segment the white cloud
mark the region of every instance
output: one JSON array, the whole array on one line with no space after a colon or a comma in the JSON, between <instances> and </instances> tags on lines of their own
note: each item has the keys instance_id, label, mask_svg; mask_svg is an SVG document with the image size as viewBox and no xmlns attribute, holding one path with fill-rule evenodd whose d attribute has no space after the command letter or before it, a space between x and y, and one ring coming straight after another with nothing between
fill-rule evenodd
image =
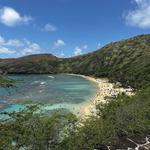
<instances>
[{"instance_id":1,"label":"white cloud","mask_svg":"<svg viewBox=\"0 0 150 150\"><path fill-rule=\"evenodd\" d=\"M101 48L101 43L98 43L97 48Z\"/></svg>"},{"instance_id":2,"label":"white cloud","mask_svg":"<svg viewBox=\"0 0 150 150\"><path fill-rule=\"evenodd\" d=\"M32 42L26 39L21 40L15 39L6 39L1 36L0 37L0 55L3 54L7 55L10 54L15 54L16 56L20 56L34 54L40 53L44 52L44 49L38 44L34 42Z\"/></svg>"},{"instance_id":3,"label":"white cloud","mask_svg":"<svg viewBox=\"0 0 150 150\"><path fill-rule=\"evenodd\" d=\"M45 31L52 32L57 30L58 29L54 26L50 24L46 24L43 29L43 31Z\"/></svg>"},{"instance_id":4,"label":"white cloud","mask_svg":"<svg viewBox=\"0 0 150 150\"><path fill-rule=\"evenodd\" d=\"M54 43L54 48L60 48L66 45L66 43L62 40L60 39L55 42Z\"/></svg>"},{"instance_id":5,"label":"white cloud","mask_svg":"<svg viewBox=\"0 0 150 150\"><path fill-rule=\"evenodd\" d=\"M17 52L13 50L9 50L9 49L5 47L1 47L0 45L0 54L13 54Z\"/></svg>"},{"instance_id":6,"label":"white cloud","mask_svg":"<svg viewBox=\"0 0 150 150\"><path fill-rule=\"evenodd\" d=\"M74 50L74 54L75 56L83 54L82 53L82 49L77 46L76 46Z\"/></svg>"},{"instance_id":7,"label":"white cloud","mask_svg":"<svg viewBox=\"0 0 150 150\"><path fill-rule=\"evenodd\" d=\"M136 2L137 7L133 10L129 11L127 15L125 17L127 25L134 26L141 28L150 28L150 0L134 0L135 4Z\"/></svg>"},{"instance_id":8,"label":"white cloud","mask_svg":"<svg viewBox=\"0 0 150 150\"><path fill-rule=\"evenodd\" d=\"M10 41L9 39L7 43L4 44L8 46L18 47L22 47L24 45L23 42L19 41L21 40L14 39L10 39Z\"/></svg>"},{"instance_id":9,"label":"white cloud","mask_svg":"<svg viewBox=\"0 0 150 150\"><path fill-rule=\"evenodd\" d=\"M0 37L0 45L3 45L5 43L5 39L1 36Z\"/></svg>"},{"instance_id":10,"label":"white cloud","mask_svg":"<svg viewBox=\"0 0 150 150\"><path fill-rule=\"evenodd\" d=\"M62 50L60 56L63 57L65 57L65 55L63 51Z\"/></svg>"},{"instance_id":11,"label":"white cloud","mask_svg":"<svg viewBox=\"0 0 150 150\"><path fill-rule=\"evenodd\" d=\"M24 38L24 40L25 44L29 46L31 43L28 39Z\"/></svg>"},{"instance_id":12,"label":"white cloud","mask_svg":"<svg viewBox=\"0 0 150 150\"><path fill-rule=\"evenodd\" d=\"M85 44L85 45L78 47L80 46L76 46L74 49L74 52L73 53L75 56L83 54L83 51L88 49L88 45Z\"/></svg>"},{"instance_id":13,"label":"white cloud","mask_svg":"<svg viewBox=\"0 0 150 150\"><path fill-rule=\"evenodd\" d=\"M23 42L19 41L21 40L13 39L5 40L1 35L0 38L0 44L1 46L5 46L18 47L22 47L24 45Z\"/></svg>"},{"instance_id":14,"label":"white cloud","mask_svg":"<svg viewBox=\"0 0 150 150\"><path fill-rule=\"evenodd\" d=\"M142 6L146 6L147 3L150 3L150 1L148 0L132 0L138 4L136 5Z\"/></svg>"},{"instance_id":15,"label":"white cloud","mask_svg":"<svg viewBox=\"0 0 150 150\"><path fill-rule=\"evenodd\" d=\"M88 45L84 45L83 48L84 49L88 49Z\"/></svg>"},{"instance_id":16,"label":"white cloud","mask_svg":"<svg viewBox=\"0 0 150 150\"><path fill-rule=\"evenodd\" d=\"M27 15L22 16L14 9L10 7L4 7L0 9L0 22L7 26L11 26L9 27L15 26L19 24L26 24L30 22L30 21L34 19L30 16L25 16Z\"/></svg>"},{"instance_id":17,"label":"white cloud","mask_svg":"<svg viewBox=\"0 0 150 150\"><path fill-rule=\"evenodd\" d=\"M63 51L62 49L60 53L59 51L57 54L54 55L60 58L65 58L66 56Z\"/></svg>"},{"instance_id":18,"label":"white cloud","mask_svg":"<svg viewBox=\"0 0 150 150\"><path fill-rule=\"evenodd\" d=\"M41 53L42 52L42 48L36 43L31 43L26 47L24 48L22 54L25 55L34 54Z\"/></svg>"}]
</instances>

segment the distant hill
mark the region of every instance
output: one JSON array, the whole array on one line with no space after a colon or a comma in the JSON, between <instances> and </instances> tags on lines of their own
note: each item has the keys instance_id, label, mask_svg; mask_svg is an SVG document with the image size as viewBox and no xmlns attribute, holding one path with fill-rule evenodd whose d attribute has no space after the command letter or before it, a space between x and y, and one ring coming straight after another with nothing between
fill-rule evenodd
<instances>
[{"instance_id":1,"label":"distant hill","mask_svg":"<svg viewBox=\"0 0 150 150\"><path fill-rule=\"evenodd\" d=\"M58 61L62 59L59 59L55 56L51 54L40 54L36 55L31 55L14 59L0 59L0 69L5 72L6 71L8 73L26 74L30 74L35 73L35 74L48 73L55 73L56 71L55 67L55 62L60 62Z\"/></svg>"},{"instance_id":2,"label":"distant hill","mask_svg":"<svg viewBox=\"0 0 150 150\"><path fill-rule=\"evenodd\" d=\"M9 73L75 73L94 76L99 77L107 77L113 81L117 81L121 82L125 86L131 86L136 88L140 88L150 84L150 34L146 35L141 35L131 38L117 42L113 42L94 52L84 55L76 57L61 59L63 58L58 58L50 54L45 54L33 55L19 58L15 59L0 59L0 69Z\"/></svg>"},{"instance_id":3,"label":"distant hill","mask_svg":"<svg viewBox=\"0 0 150 150\"><path fill-rule=\"evenodd\" d=\"M141 35L135 37L117 42L111 43L100 49L92 53L82 56L66 60L67 64L71 64L71 72L82 74L91 75L93 75L97 77L107 77L112 80L118 81L128 86L129 85L133 87L140 87L144 85L145 86L150 83L150 35Z\"/></svg>"}]
</instances>

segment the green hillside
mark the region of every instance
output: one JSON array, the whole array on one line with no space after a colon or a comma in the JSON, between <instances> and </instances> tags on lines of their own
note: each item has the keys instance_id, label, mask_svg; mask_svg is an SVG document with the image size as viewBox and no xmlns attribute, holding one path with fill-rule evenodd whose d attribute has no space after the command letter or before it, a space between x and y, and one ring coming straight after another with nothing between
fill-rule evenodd
<instances>
[{"instance_id":1,"label":"green hillside","mask_svg":"<svg viewBox=\"0 0 150 150\"><path fill-rule=\"evenodd\" d=\"M61 59L49 54L36 55L28 56L16 59L0 59L0 73L27 73L25 74L33 73L75 73L99 77L107 77L114 82L121 82L123 86L131 86L141 90L137 90L134 96L130 97L123 94L116 97L107 97L106 99L108 103L97 105L97 116L93 115L81 122L76 116L70 113L64 113L60 112L49 115L40 115L35 113L39 106L34 105L30 106L18 113L3 113L8 115L13 119L0 122L0 149L5 150L31 149L36 150L108 150L108 145L110 150L122 149L126 150L133 149L141 149L145 150L150 148L148 141L150 142L150 69L150 35L141 35L136 37L109 44L102 48L92 53L72 58ZM0 76L0 86L12 85L13 81Z\"/></svg>"},{"instance_id":2,"label":"green hillside","mask_svg":"<svg viewBox=\"0 0 150 150\"><path fill-rule=\"evenodd\" d=\"M107 77L111 80L121 82L125 86L130 86L136 88L140 88L149 84L150 82L150 35L141 35L135 37L117 42L111 43L96 51L88 54L76 57L69 58L63 59L58 58L50 54L45 54L33 55L15 59L0 60L0 69L7 71L9 73L66 73L75 73L94 76L99 77Z\"/></svg>"},{"instance_id":3,"label":"green hillside","mask_svg":"<svg viewBox=\"0 0 150 150\"><path fill-rule=\"evenodd\" d=\"M71 72L82 74L91 75L93 75L97 77L107 77L112 80L121 82L124 86L140 87L144 85L145 86L150 83L150 35L142 35L136 37L109 44L102 48L92 53L82 56L74 58L67 60L68 65L71 61Z\"/></svg>"}]
</instances>

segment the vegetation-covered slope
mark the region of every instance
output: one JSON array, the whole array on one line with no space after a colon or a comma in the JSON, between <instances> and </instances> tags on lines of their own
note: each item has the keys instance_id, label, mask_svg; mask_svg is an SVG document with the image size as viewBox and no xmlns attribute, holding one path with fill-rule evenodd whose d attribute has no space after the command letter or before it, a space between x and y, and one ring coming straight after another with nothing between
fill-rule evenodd
<instances>
[{"instance_id":1,"label":"vegetation-covered slope","mask_svg":"<svg viewBox=\"0 0 150 150\"><path fill-rule=\"evenodd\" d=\"M134 148L138 146L135 143L141 144L146 142L144 138L150 136L150 113L149 115L150 109L150 88L148 88L138 93L134 96L133 97L129 97L124 95L120 95L116 98L111 98L109 99L109 103L101 104L97 106L97 116L95 117L93 116L88 119L84 122L84 126L78 127L71 132L70 133L68 137L62 142L61 149L68 150L83 150L81 149L90 150L95 150L93 149L102 150L108 150L107 146L105 145L110 146L110 150L114 150L121 149L127 150L129 148L127 147ZM146 150L146 148L144 148L140 147L139 150L141 149ZM131 140L135 141L133 142L129 141ZM150 146L150 144L146 144L149 145L149 150Z\"/></svg>"},{"instance_id":2,"label":"vegetation-covered slope","mask_svg":"<svg viewBox=\"0 0 150 150\"><path fill-rule=\"evenodd\" d=\"M69 58L63 59L57 58L51 54L47 54L28 56L16 59L12 59L0 60L0 69L8 72L9 73L67 73L77 73L87 75L92 75L98 77L107 77L112 80L121 82L125 86L131 86L136 88L140 88L149 84L150 82L150 35L141 35L128 39L117 42L111 43L100 49L94 52L84 55L76 57Z\"/></svg>"},{"instance_id":3,"label":"vegetation-covered slope","mask_svg":"<svg viewBox=\"0 0 150 150\"><path fill-rule=\"evenodd\" d=\"M31 106L30 109L26 109L19 113L12 113L8 114L14 119L8 121L0 122L0 149L5 150L16 150L20 149L37 150L95 150L108 150L107 146L110 146L110 150L116 150L118 149L127 150L129 146L131 150L138 146L134 143L142 144L140 143L146 143L145 137L149 137L150 133L150 88L141 91L132 97L128 97L124 95L120 95L116 98L110 98L109 103L101 104L97 106L97 116L92 116L81 124L80 124L75 116L69 113L65 114L61 112L60 114L56 113L51 116L40 116L39 114L33 113L37 110L37 106ZM141 145L140 149L146 150L146 148L142 148ZM149 147L148 144L143 147ZM135 142L131 142L132 139Z\"/></svg>"},{"instance_id":4,"label":"vegetation-covered slope","mask_svg":"<svg viewBox=\"0 0 150 150\"><path fill-rule=\"evenodd\" d=\"M150 83L150 35L141 35L143 36L138 36L133 38L109 44L99 50L89 54L82 56L70 59L65 62L68 63L68 66L71 61L71 72L89 75L93 75L97 77L107 77L113 80L121 82L124 85L129 85L133 87L140 87L143 85L145 86Z\"/></svg>"},{"instance_id":5,"label":"vegetation-covered slope","mask_svg":"<svg viewBox=\"0 0 150 150\"><path fill-rule=\"evenodd\" d=\"M3 72L12 73L23 73L25 74L34 73L32 74L36 73L38 74L43 73L52 73L56 72L55 64L58 64L59 60L62 60L50 54L40 54L38 55L33 55L22 57L15 59L1 59L0 62L0 68ZM56 62L58 63L55 63Z\"/></svg>"},{"instance_id":6,"label":"vegetation-covered slope","mask_svg":"<svg viewBox=\"0 0 150 150\"><path fill-rule=\"evenodd\" d=\"M65 59L60 59L48 54L28 56L16 59L10 59L0 60L0 72L15 73L76 73L95 76L98 77L107 77L114 81L120 81L125 86L131 86L140 89L133 98L125 95L120 95L115 98L107 98L108 103L97 105L97 116L91 116L81 124L80 124L75 116L69 113L67 114L54 114L51 116L40 116L39 114L33 113L37 110L37 106L32 106L28 109L26 109L19 113L12 113L8 114L14 119L8 121L0 122L0 149L5 150L16 150L20 149L45 150L51 149L52 150L91 150L95 149L100 150L107 150L109 145L111 150L132 148L139 147L134 143L146 143L145 137L149 138L150 134L150 87L148 87L150 84L150 35L142 35L133 38L109 44L101 49L89 54L81 56ZM0 86L6 85L13 82L1 76L0 77ZM149 149L150 145L146 144L138 149Z\"/></svg>"}]
</instances>

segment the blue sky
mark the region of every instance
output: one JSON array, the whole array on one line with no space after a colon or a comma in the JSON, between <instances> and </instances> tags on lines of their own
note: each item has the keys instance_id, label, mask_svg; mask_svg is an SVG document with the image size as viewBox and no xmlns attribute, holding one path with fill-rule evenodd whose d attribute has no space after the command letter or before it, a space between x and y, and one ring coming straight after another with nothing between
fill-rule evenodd
<instances>
[{"instance_id":1,"label":"blue sky","mask_svg":"<svg viewBox=\"0 0 150 150\"><path fill-rule=\"evenodd\" d=\"M150 0L0 0L0 58L20 57L21 56L39 53L51 53L57 56L62 57L68 57L82 54L90 52L97 49L99 47L101 47L108 43L130 37L140 34L150 34Z\"/></svg>"}]
</instances>

